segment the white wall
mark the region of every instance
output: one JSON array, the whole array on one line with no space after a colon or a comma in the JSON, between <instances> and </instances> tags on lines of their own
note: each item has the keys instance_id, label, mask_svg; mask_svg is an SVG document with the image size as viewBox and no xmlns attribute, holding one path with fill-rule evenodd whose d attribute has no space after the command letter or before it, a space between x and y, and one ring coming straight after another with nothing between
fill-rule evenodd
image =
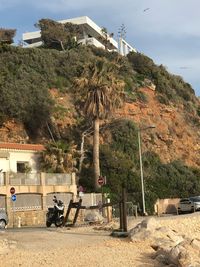
<instances>
[{"instance_id":1,"label":"white wall","mask_svg":"<svg viewBox=\"0 0 200 267\"><path fill-rule=\"evenodd\" d=\"M30 166L32 170L30 171L33 173L35 173L39 171L39 154L35 152L23 151L9 151L9 155L10 154L8 158L0 158L0 169L3 169L3 172L10 171L17 172L17 162L29 162L29 166Z\"/></svg>"},{"instance_id":2,"label":"white wall","mask_svg":"<svg viewBox=\"0 0 200 267\"><path fill-rule=\"evenodd\" d=\"M9 159L5 158L0 158L0 171L2 168L2 172L10 171L9 170Z\"/></svg>"}]
</instances>

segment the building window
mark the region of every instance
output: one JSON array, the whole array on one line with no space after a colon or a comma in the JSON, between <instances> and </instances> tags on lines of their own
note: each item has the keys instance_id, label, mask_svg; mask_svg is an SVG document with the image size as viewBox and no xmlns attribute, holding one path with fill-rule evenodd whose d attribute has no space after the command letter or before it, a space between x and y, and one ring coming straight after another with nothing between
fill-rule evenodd
<instances>
[{"instance_id":1,"label":"building window","mask_svg":"<svg viewBox=\"0 0 200 267\"><path fill-rule=\"evenodd\" d=\"M27 173L31 171L31 166L30 168L29 162L17 162L17 172L23 173Z\"/></svg>"}]
</instances>

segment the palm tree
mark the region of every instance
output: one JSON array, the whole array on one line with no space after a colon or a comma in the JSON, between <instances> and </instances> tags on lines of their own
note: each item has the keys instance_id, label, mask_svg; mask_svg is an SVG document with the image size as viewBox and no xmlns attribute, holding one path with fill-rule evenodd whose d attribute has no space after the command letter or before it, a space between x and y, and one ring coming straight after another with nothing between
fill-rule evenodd
<instances>
[{"instance_id":1,"label":"palm tree","mask_svg":"<svg viewBox=\"0 0 200 267\"><path fill-rule=\"evenodd\" d=\"M76 146L72 143L67 143L62 141L58 141L56 142L48 143L45 148L45 149L42 154L41 161L41 166L43 171L55 173L61 173L72 172L75 170L74 165L75 167L75 162Z\"/></svg>"},{"instance_id":2,"label":"palm tree","mask_svg":"<svg viewBox=\"0 0 200 267\"><path fill-rule=\"evenodd\" d=\"M103 59L99 59L91 63L85 67L81 77L75 80L75 84L76 88L78 88L77 92L82 100L83 107L83 111L86 117L92 120L93 124L93 160L94 176L95 186L96 190L99 186L98 183L98 179L100 175L99 152L99 128L100 120L107 118L109 114L111 114L113 110L121 104L123 94L124 82L117 78L118 72L118 66Z\"/></svg>"}]
</instances>

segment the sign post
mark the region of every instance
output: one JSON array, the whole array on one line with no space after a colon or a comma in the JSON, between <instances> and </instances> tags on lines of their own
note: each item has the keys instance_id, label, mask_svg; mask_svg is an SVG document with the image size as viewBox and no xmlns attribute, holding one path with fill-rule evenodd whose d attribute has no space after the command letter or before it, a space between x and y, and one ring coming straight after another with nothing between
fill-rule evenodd
<instances>
[{"instance_id":1,"label":"sign post","mask_svg":"<svg viewBox=\"0 0 200 267\"><path fill-rule=\"evenodd\" d=\"M12 208L13 206L13 229L14 227L14 218L15 206L15 202L17 198L16 197L15 192L15 188L13 187L10 188L11 199L13 203Z\"/></svg>"},{"instance_id":2,"label":"sign post","mask_svg":"<svg viewBox=\"0 0 200 267\"><path fill-rule=\"evenodd\" d=\"M103 186L105 183L106 179L107 178L103 176L99 176L98 181L99 186L101 186L102 201L102 204L104 204L104 199ZM104 211L102 208L102 212L104 215Z\"/></svg>"}]
</instances>

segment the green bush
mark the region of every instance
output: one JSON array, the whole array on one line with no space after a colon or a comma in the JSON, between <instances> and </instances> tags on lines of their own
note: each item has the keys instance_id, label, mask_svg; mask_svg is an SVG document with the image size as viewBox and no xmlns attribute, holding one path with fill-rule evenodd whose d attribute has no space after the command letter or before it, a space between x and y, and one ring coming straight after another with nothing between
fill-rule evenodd
<instances>
[{"instance_id":1,"label":"green bush","mask_svg":"<svg viewBox=\"0 0 200 267\"><path fill-rule=\"evenodd\" d=\"M109 144L100 145L100 156L101 174L107 178L107 184L106 189L109 193L112 201L117 203L121 196L122 184L125 184L128 194L128 200L142 207L141 186L140 166L138 148L137 127L130 121L126 120L122 120L114 124L109 128L112 138ZM200 189L200 170L185 166L182 162L176 161L166 164L162 163L158 155L153 152L148 151L142 154L144 180L146 209L149 213L153 213L154 204L157 198L186 197L194 195L199 195ZM92 150L90 147L87 157L84 161L84 167L81 176L81 181L88 191L93 191L92 170Z\"/></svg>"},{"instance_id":2,"label":"green bush","mask_svg":"<svg viewBox=\"0 0 200 267\"><path fill-rule=\"evenodd\" d=\"M138 73L146 78L150 79L156 86L156 91L164 96L163 97L173 102L177 102L181 101L184 102L191 101L196 103L196 99L194 91L191 86L191 85L183 81L182 77L170 74L167 71L163 65L157 66L153 61L153 60L142 54L132 52L128 54L128 58L134 70L138 72ZM163 98L160 96L157 98L163 103L168 101L163 102Z\"/></svg>"}]
</instances>

